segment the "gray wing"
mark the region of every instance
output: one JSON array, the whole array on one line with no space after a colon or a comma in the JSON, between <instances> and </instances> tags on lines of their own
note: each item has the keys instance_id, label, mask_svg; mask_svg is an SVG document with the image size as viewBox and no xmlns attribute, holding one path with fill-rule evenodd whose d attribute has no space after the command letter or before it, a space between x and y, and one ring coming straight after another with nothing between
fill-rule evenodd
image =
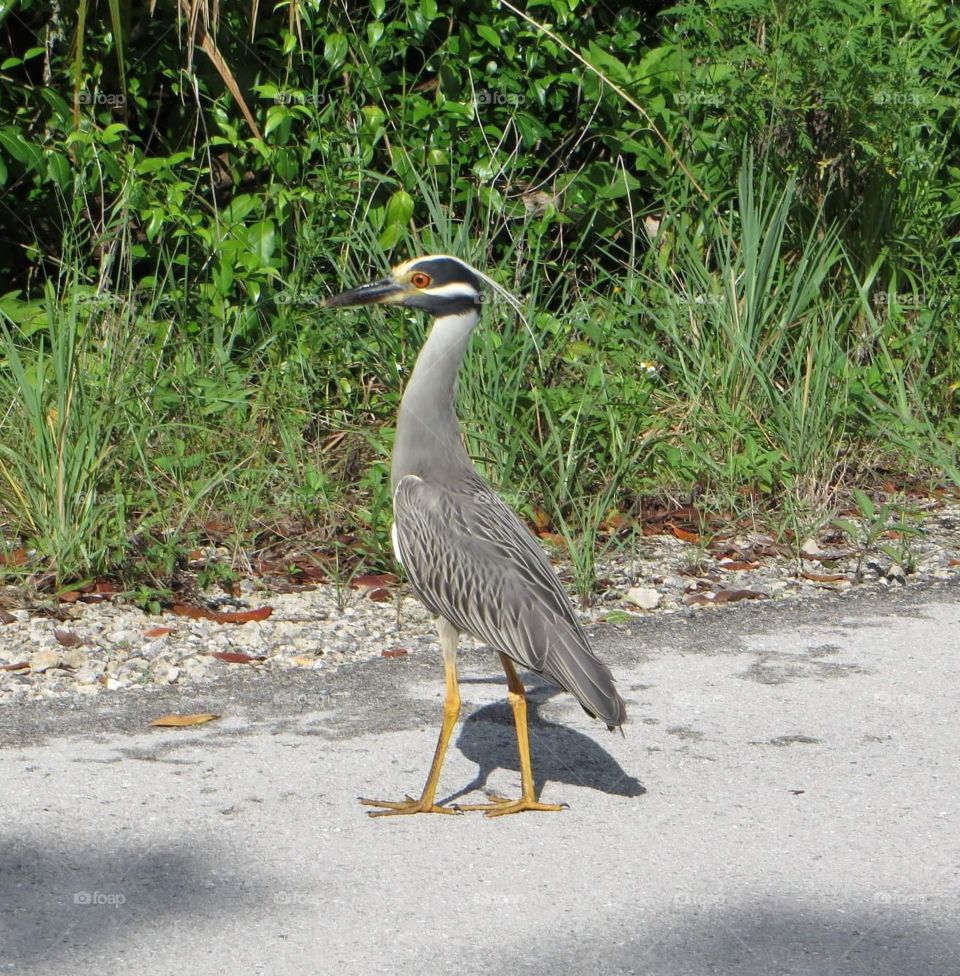
<instances>
[{"instance_id":1,"label":"gray wing","mask_svg":"<svg viewBox=\"0 0 960 976\"><path fill-rule=\"evenodd\" d=\"M400 479L394 494L394 540L398 556L419 599L433 613L574 694L586 711L611 727L623 724L626 710L609 669L593 653L568 598L544 552L511 509L477 477L456 488L442 487L412 475Z\"/></svg>"}]
</instances>

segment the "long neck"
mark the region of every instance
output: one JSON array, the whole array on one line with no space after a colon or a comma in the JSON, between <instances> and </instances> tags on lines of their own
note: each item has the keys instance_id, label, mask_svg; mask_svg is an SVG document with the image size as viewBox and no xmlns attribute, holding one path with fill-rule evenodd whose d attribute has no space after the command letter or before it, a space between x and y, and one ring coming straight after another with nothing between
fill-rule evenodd
<instances>
[{"instance_id":1,"label":"long neck","mask_svg":"<svg viewBox=\"0 0 960 976\"><path fill-rule=\"evenodd\" d=\"M419 355L403 395L399 411L391 474L392 489L406 475L413 474L429 479L453 478L466 467L472 470L472 465L463 447L455 407L458 373L473 330L479 318L477 309L437 318Z\"/></svg>"}]
</instances>

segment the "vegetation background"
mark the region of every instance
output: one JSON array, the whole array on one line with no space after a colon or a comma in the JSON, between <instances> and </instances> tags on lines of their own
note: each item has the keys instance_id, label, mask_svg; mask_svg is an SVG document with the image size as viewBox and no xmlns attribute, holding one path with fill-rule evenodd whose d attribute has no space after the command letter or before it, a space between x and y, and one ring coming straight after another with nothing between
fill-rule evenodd
<instances>
[{"instance_id":1,"label":"vegetation background","mask_svg":"<svg viewBox=\"0 0 960 976\"><path fill-rule=\"evenodd\" d=\"M647 499L695 499L705 519L754 522L796 544L856 499L862 517L872 517L871 489L960 482L956 440L960 423L958 7L934 2L704 0L688 3L475 2L440 5L433 0L289 1L270 6L163 0L150 4L15 0L0 9L0 235L0 572L43 588L66 588L108 577L149 605L184 587L191 556L213 541L233 557L202 562L201 584L245 569L267 550L293 562L304 550L345 572L389 567L388 457L398 396L423 336L424 321L403 311L326 314L318 303L416 253L450 251L478 265L521 298L525 314L498 303L485 313L460 390L471 450L493 480L568 553L585 596L603 546L626 545Z\"/></svg>"}]
</instances>

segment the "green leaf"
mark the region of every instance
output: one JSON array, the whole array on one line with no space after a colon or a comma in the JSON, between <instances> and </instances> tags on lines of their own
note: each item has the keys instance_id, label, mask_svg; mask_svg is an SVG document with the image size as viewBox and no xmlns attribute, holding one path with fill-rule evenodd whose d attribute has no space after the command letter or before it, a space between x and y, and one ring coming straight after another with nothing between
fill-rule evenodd
<instances>
[{"instance_id":1,"label":"green leaf","mask_svg":"<svg viewBox=\"0 0 960 976\"><path fill-rule=\"evenodd\" d=\"M481 24L476 27L477 34L489 43L493 47L498 50L501 48L501 41L499 35L491 27Z\"/></svg>"},{"instance_id":2,"label":"green leaf","mask_svg":"<svg viewBox=\"0 0 960 976\"><path fill-rule=\"evenodd\" d=\"M250 244L254 251L259 256L262 267L268 265L273 255L275 247L276 228L271 220L263 220L255 223L249 228L247 234Z\"/></svg>"},{"instance_id":3,"label":"green leaf","mask_svg":"<svg viewBox=\"0 0 960 976\"><path fill-rule=\"evenodd\" d=\"M326 37L324 48L324 59L335 69L340 67L345 61L348 51L348 43L346 37L339 33L331 33Z\"/></svg>"},{"instance_id":4,"label":"green leaf","mask_svg":"<svg viewBox=\"0 0 960 976\"><path fill-rule=\"evenodd\" d=\"M25 139L18 129L11 127L0 129L0 147L16 160L31 169L37 166L43 157L39 148Z\"/></svg>"},{"instance_id":5,"label":"green leaf","mask_svg":"<svg viewBox=\"0 0 960 976\"><path fill-rule=\"evenodd\" d=\"M406 225L414 213L414 199L404 190L399 190L393 194L388 202L386 218L388 226L392 224Z\"/></svg>"},{"instance_id":6,"label":"green leaf","mask_svg":"<svg viewBox=\"0 0 960 976\"><path fill-rule=\"evenodd\" d=\"M71 184L71 168L68 159L64 154L57 152L51 152L47 157L49 177L62 189Z\"/></svg>"}]
</instances>

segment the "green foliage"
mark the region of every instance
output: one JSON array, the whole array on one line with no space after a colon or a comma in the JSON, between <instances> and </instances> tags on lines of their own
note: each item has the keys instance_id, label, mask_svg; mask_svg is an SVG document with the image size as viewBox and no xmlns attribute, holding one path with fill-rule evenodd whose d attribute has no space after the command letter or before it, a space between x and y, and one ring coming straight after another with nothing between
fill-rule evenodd
<instances>
[{"instance_id":1,"label":"green foliage","mask_svg":"<svg viewBox=\"0 0 960 976\"><path fill-rule=\"evenodd\" d=\"M119 421L117 397L112 378L122 352L99 361L92 353L104 336L87 335L93 324L82 291L72 292L65 306L50 284L36 311L46 319L33 348L22 348L16 337L16 323L0 314L0 350L4 367L0 375L0 397L12 407L5 422L20 435L0 442L0 507L26 532L43 557L49 558L54 568L65 566L80 572L109 563L124 537L128 515L118 488L121 481L112 438Z\"/></svg>"},{"instance_id":2,"label":"green foliage","mask_svg":"<svg viewBox=\"0 0 960 976\"><path fill-rule=\"evenodd\" d=\"M471 451L521 507L544 507L573 559L578 588L587 597L605 510L646 491L708 489L735 508L744 497L810 514L824 511L864 445L880 440L908 466L924 456L956 479L960 386L956 9L923 1L786 4L733 0L616 9L569 0L439 6L432 0L264 8L255 25L242 5L200 5L201 39L169 0L132 24L121 4L69 9L23 0L0 16L12 54L0 64L0 189L6 247L0 249L0 389L12 406L0 421L0 519L7 544L26 542L61 580L115 569L147 603L173 588L207 521L226 518L236 547L269 524L331 540L351 538L378 568L389 564L387 455L403 379L423 339L424 321L395 311L324 314L318 305L333 288L367 279L414 252L451 251L480 266L522 299L523 315L499 302L486 311L460 389Z\"/></svg>"}]
</instances>

